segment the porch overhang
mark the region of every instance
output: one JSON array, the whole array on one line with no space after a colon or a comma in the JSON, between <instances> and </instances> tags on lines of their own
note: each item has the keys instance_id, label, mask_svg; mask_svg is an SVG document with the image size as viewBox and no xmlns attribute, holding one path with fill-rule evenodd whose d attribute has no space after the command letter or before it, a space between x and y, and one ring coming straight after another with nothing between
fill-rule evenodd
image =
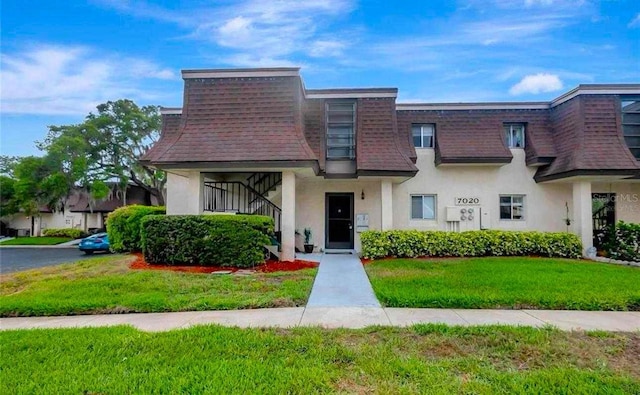
<instances>
[{"instance_id":1,"label":"porch overhang","mask_svg":"<svg viewBox=\"0 0 640 395\"><path fill-rule=\"evenodd\" d=\"M140 161L140 164L150 167L162 170L200 170L204 172L247 171L278 171L296 169L310 168L317 175L321 172L317 160L292 160L282 161L277 161L200 161L188 162L184 161L176 162L162 162Z\"/></svg>"},{"instance_id":2,"label":"porch overhang","mask_svg":"<svg viewBox=\"0 0 640 395\"><path fill-rule=\"evenodd\" d=\"M580 170L575 170L543 176L534 176L534 180L538 183L564 182L569 183L580 181L586 181L599 182L603 181L608 182L614 181L619 182L640 182L640 169L622 169L618 170L612 169L584 169Z\"/></svg>"}]
</instances>

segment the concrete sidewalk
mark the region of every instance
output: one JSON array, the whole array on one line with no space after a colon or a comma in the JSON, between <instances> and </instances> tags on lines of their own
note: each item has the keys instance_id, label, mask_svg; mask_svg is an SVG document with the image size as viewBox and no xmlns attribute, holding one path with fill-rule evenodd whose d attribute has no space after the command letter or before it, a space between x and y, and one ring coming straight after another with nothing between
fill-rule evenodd
<instances>
[{"instance_id":1,"label":"concrete sidewalk","mask_svg":"<svg viewBox=\"0 0 640 395\"><path fill-rule=\"evenodd\" d=\"M381 308L380 304L375 296L372 287L361 262L357 255L347 254L325 254L321 256L318 272L315 279L307 305L308 308L317 307L360 307Z\"/></svg>"},{"instance_id":2,"label":"concrete sidewalk","mask_svg":"<svg viewBox=\"0 0 640 395\"><path fill-rule=\"evenodd\" d=\"M450 325L472 326L477 325L507 325L541 327L547 325L553 326L563 330L594 330L631 332L640 330L640 312L579 311L545 310L475 310L453 309L422 309L351 307L301 307L295 308L260 309L248 310L159 313L92 315L52 317L30 317L0 318L0 330L43 328L95 327L122 325L131 325L141 330L150 331L163 331L205 324L216 324L225 326L250 327L276 327L285 328L303 326L318 326L326 328L361 328L373 325L404 327L420 323L438 323Z\"/></svg>"}]
</instances>

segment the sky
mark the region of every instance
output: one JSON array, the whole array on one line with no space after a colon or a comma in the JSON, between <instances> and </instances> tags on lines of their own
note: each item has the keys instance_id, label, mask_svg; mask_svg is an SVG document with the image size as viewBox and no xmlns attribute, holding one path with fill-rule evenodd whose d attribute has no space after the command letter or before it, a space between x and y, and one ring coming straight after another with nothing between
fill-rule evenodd
<instances>
[{"instance_id":1,"label":"sky","mask_svg":"<svg viewBox=\"0 0 640 395\"><path fill-rule=\"evenodd\" d=\"M299 66L306 88L367 87L398 87L400 102L548 101L583 83L640 83L640 0L486 0L424 1L286 0L205 1L49 0L45 1L3 0L0 6L0 155L40 155L34 142L45 138L48 126L80 123L99 103L128 97L141 105L181 106L183 85L180 69Z\"/></svg>"}]
</instances>

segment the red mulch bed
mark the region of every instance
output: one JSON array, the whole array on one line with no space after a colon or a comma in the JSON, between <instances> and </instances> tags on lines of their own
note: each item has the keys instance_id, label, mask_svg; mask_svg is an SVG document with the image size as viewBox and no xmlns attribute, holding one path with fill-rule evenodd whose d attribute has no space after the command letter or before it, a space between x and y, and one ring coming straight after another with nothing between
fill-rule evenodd
<instances>
[{"instance_id":1,"label":"red mulch bed","mask_svg":"<svg viewBox=\"0 0 640 395\"><path fill-rule=\"evenodd\" d=\"M304 269L315 268L319 266L317 262L301 260L296 260L292 262L288 261L281 261L269 260L263 265L256 267L256 271L267 273L282 271L295 271Z\"/></svg>"},{"instance_id":2,"label":"red mulch bed","mask_svg":"<svg viewBox=\"0 0 640 395\"><path fill-rule=\"evenodd\" d=\"M128 266L132 269L151 270L159 270L194 273L210 273L222 271L228 271L235 272L240 269L235 267L201 266L187 266L152 264L148 264L141 253L135 253L136 259ZM252 268L257 272L270 273L284 271L295 271L305 269L318 267L318 263L310 261L298 260L291 262L284 262L272 260L268 260L262 265Z\"/></svg>"}]
</instances>

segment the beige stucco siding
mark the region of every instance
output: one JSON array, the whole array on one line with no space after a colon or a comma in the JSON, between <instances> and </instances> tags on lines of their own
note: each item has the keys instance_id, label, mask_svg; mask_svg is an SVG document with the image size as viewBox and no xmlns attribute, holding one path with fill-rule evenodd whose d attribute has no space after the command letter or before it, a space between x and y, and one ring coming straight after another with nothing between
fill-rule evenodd
<instances>
[{"instance_id":1,"label":"beige stucco siding","mask_svg":"<svg viewBox=\"0 0 640 395\"><path fill-rule=\"evenodd\" d=\"M526 166L524 150L512 150L513 158L512 163L502 166L461 165L436 167L434 163L435 158L433 149L417 149L417 166L420 170L415 177L403 183L395 184L393 190L393 221L395 229L432 229L447 230L447 224L445 215L447 206L454 206L456 197L476 197L480 199L480 207L490 215L490 228L496 229L513 230L565 231L566 202L571 210L572 198L572 189L570 184L536 184L533 178L536 168ZM437 199L436 220L412 220L410 198L414 194L435 194ZM524 220L500 220L499 205L499 195L525 195Z\"/></svg>"},{"instance_id":2,"label":"beige stucco siding","mask_svg":"<svg viewBox=\"0 0 640 395\"><path fill-rule=\"evenodd\" d=\"M320 177L296 179L296 227L301 233L305 227L311 228L313 233L313 243L318 248L324 248L325 244L325 196L326 192L349 193L354 193L354 219L359 214L369 214L369 229L381 229L381 181L353 180L326 180ZM354 224L354 242L356 250L360 250L360 238L359 233L355 232L355 222ZM361 199L361 195L364 190L365 200ZM285 210L286 206L281 208Z\"/></svg>"},{"instance_id":3,"label":"beige stucco siding","mask_svg":"<svg viewBox=\"0 0 640 395\"><path fill-rule=\"evenodd\" d=\"M190 214L197 214L201 212L201 209L197 212L192 211L195 209L193 201L192 194L197 194L198 190L190 190L190 187L194 184L189 182L189 177L187 177L169 172L167 175L167 191L166 204L167 214L171 215ZM195 172L188 175L192 177L199 177L199 172L197 176Z\"/></svg>"}]
</instances>

